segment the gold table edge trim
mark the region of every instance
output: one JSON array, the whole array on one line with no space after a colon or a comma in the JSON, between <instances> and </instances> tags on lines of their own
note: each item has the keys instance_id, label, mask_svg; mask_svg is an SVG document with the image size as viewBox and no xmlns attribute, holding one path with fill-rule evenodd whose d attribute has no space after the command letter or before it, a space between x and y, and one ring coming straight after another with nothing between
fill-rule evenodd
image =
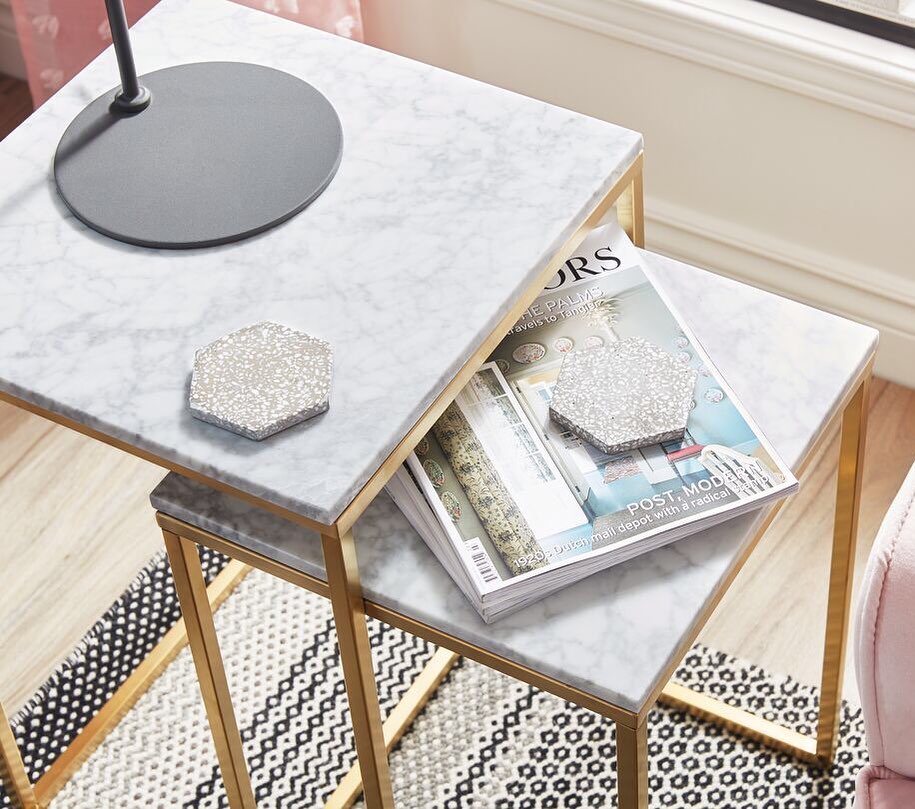
<instances>
[{"instance_id":1,"label":"gold table edge trim","mask_svg":"<svg viewBox=\"0 0 915 809\"><path fill-rule=\"evenodd\" d=\"M327 525L165 458L150 450L139 448L124 440L6 391L0 390L0 400L112 446L161 467L207 485L293 522L337 538L348 530L387 482L412 449L504 336L523 311L530 305L562 263L627 191L632 195L630 232L635 244L644 247L644 216L642 201L644 154L641 150L610 189L593 207L527 288L516 300L493 330L429 406L359 491L353 497L334 522Z\"/></svg>"}]
</instances>

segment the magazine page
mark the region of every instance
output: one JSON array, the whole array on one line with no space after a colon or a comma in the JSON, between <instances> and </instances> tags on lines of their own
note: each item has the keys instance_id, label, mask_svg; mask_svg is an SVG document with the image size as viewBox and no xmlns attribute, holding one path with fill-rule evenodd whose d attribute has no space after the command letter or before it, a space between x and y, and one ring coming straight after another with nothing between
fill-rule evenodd
<instances>
[{"instance_id":1,"label":"magazine page","mask_svg":"<svg viewBox=\"0 0 915 809\"><path fill-rule=\"evenodd\" d=\"M683 534L732 510L735 514L792 491L797 484L708 359L701 347L648 278L629 239L615 223L594 231L522 317L409 458L408 465L482 594L578 560L616 551L664 532ZM648 446L606 452L551 418L550 407L562 364L571 353L606 347L633 354L639 362L658 357L678 381L685 424L680 435L665 437ZM630 377L611 380L638 407L650 407L671 397L670 390L639 390L647 377L636 361Z\"/></svg>"}]
</instances>

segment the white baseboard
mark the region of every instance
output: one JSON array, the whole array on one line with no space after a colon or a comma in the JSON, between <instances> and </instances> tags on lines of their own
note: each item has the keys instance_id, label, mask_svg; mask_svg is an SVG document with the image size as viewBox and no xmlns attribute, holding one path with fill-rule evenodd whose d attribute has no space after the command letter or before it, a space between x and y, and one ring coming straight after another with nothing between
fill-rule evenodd
<instances>
[{"instance_id":1,"label":"white baseboard","mask_svg":"<svg viewBox=\"0 0 915 809\"><path fill-rule=\"evenodd\" d=\"M0 72L24 80L26 76L26 70L20 47L14 18L9 0L0 0Z\"/></svg>"},{"instance_id":2,"label":"white baseboard","mask_svg":"<svg viewBox=\"0 0 915 809\"><path fill-rule=\"evenodd\" d=\"M915 282L871 267L863 267L844 258L772 238L766 234L658 199L646 201L646 231L648 247L658 252L811 305L872 325L882 333L875 371L885 378L915 388Z\"/></svg>"}]
</instances>

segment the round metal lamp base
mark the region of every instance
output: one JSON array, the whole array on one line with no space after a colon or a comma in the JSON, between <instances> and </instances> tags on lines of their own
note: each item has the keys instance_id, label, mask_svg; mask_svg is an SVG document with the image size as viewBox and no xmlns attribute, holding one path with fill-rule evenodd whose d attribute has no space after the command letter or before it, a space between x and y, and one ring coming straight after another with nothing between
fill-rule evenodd
<instances>
[{"instance_id":1,"label":"round metal lamp base","mask_svg":"<svg viewBox=\"0 0 915 809\"><path fill-rule=\"evenodd\" d=\"M288 73L248 63L210 62L175 66L141 76L140 82L150 92L151 102L139 112L123 112L115 105L116 89L94 100L75 118L62 137L53 164L60 197L80 220L103 234L128 243L157 248L192 248L223 244L255 235L294 216L323 192L338 169L342 152L342 126L330 102L312 86Z\"/></svg>"}]
</instances>

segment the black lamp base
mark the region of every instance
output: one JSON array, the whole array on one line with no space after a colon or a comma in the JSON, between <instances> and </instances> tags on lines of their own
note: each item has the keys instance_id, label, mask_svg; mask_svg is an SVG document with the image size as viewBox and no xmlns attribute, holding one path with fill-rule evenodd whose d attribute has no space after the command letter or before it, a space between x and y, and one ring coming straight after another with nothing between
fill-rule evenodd
<instances>
[{"instance_id":1,"label":"black lamp base","mask_svg":"<svg viewBox=\"0 0 915 809\"><path fill-rule=\"evenodd\" d=\"M196 248L237 241L276 226L299 212L323 192L338 169L342 152L342 126L330 102L312 86L289 74L264 66L232 62L204 62L171 67L142 76L139 81L150 93L150 103L138 112L118 108L115 89L92 102L72 122L61 139L53 166L60 196L77 217L93 229L124 242L155 248Z\"/></svg>"}]
</instances>

